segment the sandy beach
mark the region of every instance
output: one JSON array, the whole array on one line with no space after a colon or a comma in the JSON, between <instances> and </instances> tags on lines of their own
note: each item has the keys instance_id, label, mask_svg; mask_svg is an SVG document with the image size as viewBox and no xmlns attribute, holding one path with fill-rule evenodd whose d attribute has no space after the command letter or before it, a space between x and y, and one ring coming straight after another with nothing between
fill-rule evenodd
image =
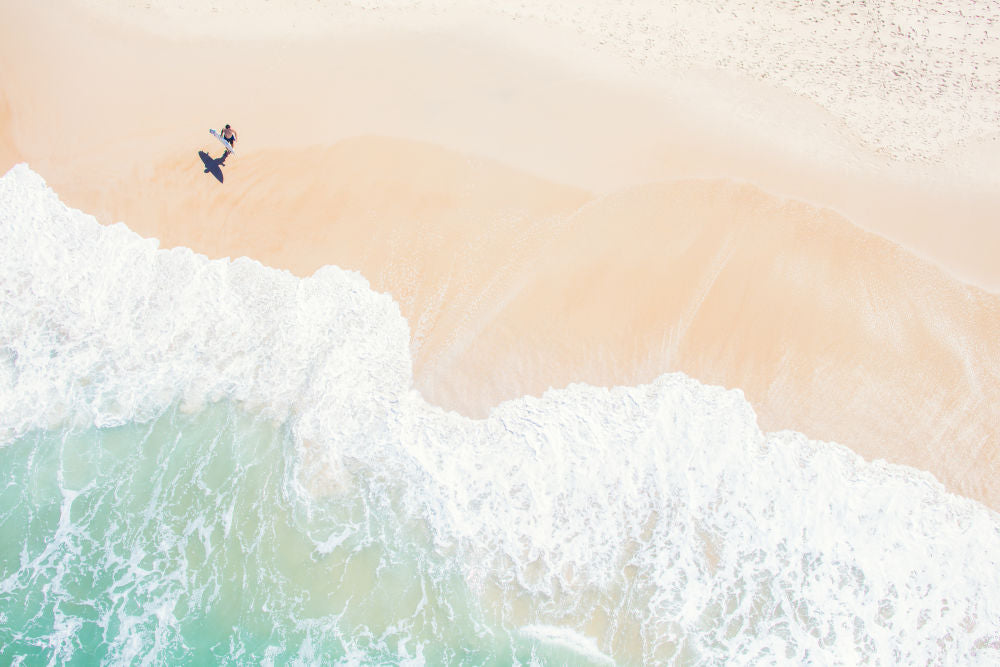
<instances>
[{"instance_id":1,"label":"sandy beach","mask_svg":"<svg viewBox=\"0 0 1000 667\"><path fill-rule=\"evenodd\" d=\"M846 445L869 460L884 459L930 471L951 490L1000 510L1000 282L999 187L994 134L933 160L894 160L814 104L765 81L734 81L692 71L689 88L707 93L683 98L628 76L572 63L499 39L486 39L442 22L407 32L394 25L351 34L324 25L296 40L291 23L272 35L234 27L222 38L184 29L183 15L150 32L138 9L101 13L77 4L3 2L0 8L0 172L25 161L71 206L160 241L162 247L186 246L214 258L247 256L305 277L328 263L360 272L376 290L391 293L410 325L417 388L431 403L480 417L501 401L577 382L606 386L643 383L671 370L746 393L765 431L790 430ZM716 104L726 89L783 119L753 127ZM238 153L217 174L207 167L222 151L206 130L228 122L239 131ZM955 174L948 164L983 164L976 178Z\"/></svg>"}]
</instances>

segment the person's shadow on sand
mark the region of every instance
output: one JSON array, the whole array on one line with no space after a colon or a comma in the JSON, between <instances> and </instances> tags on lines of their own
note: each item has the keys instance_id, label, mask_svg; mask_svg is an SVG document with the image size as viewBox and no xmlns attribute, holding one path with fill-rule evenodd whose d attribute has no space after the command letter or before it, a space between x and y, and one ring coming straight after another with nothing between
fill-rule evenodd
<instances>
[{"instance_id":1,"label":"person's shadow on sand","mask_svg":"<svg viewBox=\"0 0 1000 667\"><path fill-rule=\"evenodd\" d=\"M224 166L224 158L212 158L210 155L203 151L199 151L199 155L205 167L204 172L207 173L211 173L221 184L224 179L221 167Z\"/></svg>"}]
</instances>

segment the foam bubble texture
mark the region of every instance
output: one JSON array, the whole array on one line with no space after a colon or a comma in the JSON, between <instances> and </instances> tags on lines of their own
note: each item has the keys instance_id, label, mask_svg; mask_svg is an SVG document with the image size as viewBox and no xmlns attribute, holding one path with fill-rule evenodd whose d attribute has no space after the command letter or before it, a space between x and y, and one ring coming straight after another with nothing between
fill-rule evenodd
<instances>
[{"instance_id":1,"label":"foam bubble texture","mask_svg":"<svg viewBox=\"0 0 1000 667\"><path fill-rule=\"evenodd\" d=\"M23 164L0 179L0 421L4 443L35 429L116 424L151 419L179 400L193 410L209 400L230 399L289 424L295 441L298 502L307 509L327 495L348 493L360 474L387 480L405 514L425 527L438 551L459 561L467 585L511 627L591 656L654 663L786 662L857 663L996 663L1000 658L1000 517L978 503L951 495L928 474L882 462L867 463L845 448L789 432L763 434L741 391L704 386L680 374L664 375L648 386L608 388L577 385L498 405L486 420L474 420L430 406L413 390L408 327L390 297L373 293L361 276L329 267L304 280L245 259L211 261L183 249L164 251L120 225L106 227L65 205ZM320 551L332 549L337 535L313 536Z\"/></svg>"},{"instance_id":2,"label":"foam bubble texture","mask_svg":"<svg viewBox=\"0 0 1000 667\"><path fill-rule=\"evenodd\" d=\"M183 399L192 407L224 396L265 408L278 419L287 419L296 404L343 406L355 396L368 394L389 397L410 385L411 367L407 350L408 328L391 298L373 293L360 275L328 267L303 280L245 258L232 261L209 261L187 249L159 250L155 241L142 239L120 224L104 228L93 218L64 207L38 176L21 164L3 178L0 199L4 252L3 319L0 325L3 395L0 418L5 439L32 429L76 421L104 426L149 417L174 400Z\"/></svg>"}]
</instances>

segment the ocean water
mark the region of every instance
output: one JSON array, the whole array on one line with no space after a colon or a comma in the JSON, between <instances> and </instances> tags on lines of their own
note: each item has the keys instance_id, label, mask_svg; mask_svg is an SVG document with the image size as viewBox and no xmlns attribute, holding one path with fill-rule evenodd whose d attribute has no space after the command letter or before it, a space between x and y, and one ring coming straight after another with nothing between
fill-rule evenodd
<instances>
[{"instance_id":1,"label":"ocean water","mask_svg":"<svg viewBox=\"0 0 1000 667\"><path fill-rule=\"evenodd\" d=\"M390 296L372 292L363 276L328 266L305 280L246 259L212 261L183 249L165 251L121 225L106 226L63 205L37 174L22 164L0 178L0 664L531 664L1000 664L1000 516L974 501L950 495L927 472L863 460L843 447L790 432L762 433L743 394L670 373L645 386L606 388L576 385L501 404L481 421L430 406L413 388L408 326Z\"/></svg>"}]
</instances>

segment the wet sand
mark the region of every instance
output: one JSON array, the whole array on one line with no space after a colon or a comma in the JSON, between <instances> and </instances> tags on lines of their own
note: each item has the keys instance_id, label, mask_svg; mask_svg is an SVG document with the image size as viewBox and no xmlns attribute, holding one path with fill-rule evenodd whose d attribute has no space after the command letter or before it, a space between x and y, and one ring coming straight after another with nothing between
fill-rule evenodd
<instances>
[{"instance_id":1,"label":"wet sand","mask_svg":"<svg viewBox=\"0 0 1000 667\"><path fill-rule=\"evenodd\" d=\"M743 389L766 430L791 429L846 445L869 459L881 458L931 471L952 490L1000 507L1000 386L1000 264L993 261L1000 234L991 223L1000 193L886 167L847 141L835 149L858 157L850 166L773 144L770 137L723 126L630 81L601 78L457 34L376 32L352 38L226 41L182 34L168 39L75 7L0 6L0 171L25 160L72 206L158 239L163 247L183 245L213 257L243 256L305 276L328 263L360 271L378 291L392 293L411 326L417 388L431 401L470 415L483 415L499 401L577 382L632 385L678 369L702 382ZM239 154L218 169L221 147L206 131L228 121L240 132ZM782 103L781 92L761 86L759 94Z\"/></svg>"}]
</instances>

